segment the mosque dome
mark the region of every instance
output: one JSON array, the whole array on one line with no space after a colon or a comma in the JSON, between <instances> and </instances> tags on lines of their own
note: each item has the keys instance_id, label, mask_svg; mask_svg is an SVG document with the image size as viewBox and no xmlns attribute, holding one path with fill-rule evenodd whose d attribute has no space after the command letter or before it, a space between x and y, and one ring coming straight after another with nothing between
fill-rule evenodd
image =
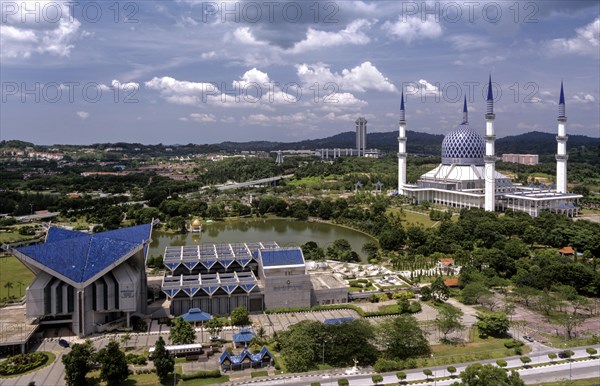
<instances>
[{"instance_id":1,"label":"mosque dome","mask_svg":"<svg viewBox=\"0 0 600 386\"><path fill-rule=\"evenodd\" d=\"M442 160L442 164L454 164L481 165L484 163L485 145L483 140L479 134L473 129L469 127L468 122L464 122L446 135L442 143L442 150L441 154Z\"/></svg>"},{"instance_id":2,"label":"mosque dome","mask_svg":"<svg viewBox=\"0 0 600 386\"><path fill-rule=\"evenodd\" d=\"M193 220L191 226L194 227L199 227L201 225L201 221L197 218Z\"/></svg>"}]
</instances>

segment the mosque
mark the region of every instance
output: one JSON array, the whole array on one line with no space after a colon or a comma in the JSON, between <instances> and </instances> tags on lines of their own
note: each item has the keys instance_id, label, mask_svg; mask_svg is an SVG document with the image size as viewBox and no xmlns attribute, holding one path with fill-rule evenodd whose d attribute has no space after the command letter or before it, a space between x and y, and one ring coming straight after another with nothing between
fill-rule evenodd
<instances>
[{"instance_id":1,"label":"mosque","mask_svg":"<svg viewBox=\"0 0 600 386\"><path fill-rule=\"evenodd\" d=\"M407 140L404 98L403 93L401 98L398 144L398 194L409 197L415 205L427 201L433 204L457 208L482 208L488 211L501 211L510 210L526 212L532 216L537 216L544 210L564 214L571 217L577 216L579 211L578 201L583 196L567 192L567 144L564 90L561 82L558 119L556 184L554 188L513 184L510 178L494 170L497 159L495 155L494 107L492 83L490 75L488 87L485 135L483 139L469 123L467 105L465 97L462 123L446 135L442 143L441 162L437 167L422 175L415 184L408 184L406 180L406 164L407 160L406 145Z\"/></svg>"}]
</instances>

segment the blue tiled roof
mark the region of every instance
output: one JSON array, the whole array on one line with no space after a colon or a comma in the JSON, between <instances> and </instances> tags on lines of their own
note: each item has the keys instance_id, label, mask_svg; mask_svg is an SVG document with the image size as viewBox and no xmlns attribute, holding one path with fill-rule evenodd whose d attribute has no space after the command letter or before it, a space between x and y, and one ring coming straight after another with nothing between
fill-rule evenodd
<instances>
[{"instance_id":1,"label":"blue tiled roof","mask_svg":"<svg viewBox=\"0 0 600 386\"><path fill-rule=\"evenodd\" d=\"M247 358L253 363L260 363L266 355L270 359L274 358L267 348L263 346L260 352L255 354L250 353L246 348L238 355L233 355L226 351L222 353L219 359L219 363L222 364L228 358L232 365L237 365L241 364L244 359Z\"/></svg>"},{"instance_id":2,"label":"blue tiled roof","mask_svg":"<svg viewBox=\"0 0 600 386\"><path fill-rule=\"evenodd\" d=\"M79 283L87 281L105 268L150 239L151 223L117 230L91 234L55 228L50 228L45 243L19 248L16 250L29 257L53 271Z\"/></svg>"},{"instance_id":3,"label":"blue tiled roof","mask_svg":"<svg viewBox=\"0 0 600 386\"><path fill-rule=\"evenodd\" d=\"M264 249L260 251L263 266L267 267L285 265L293 265L304 264L304 259L300 248L295 248L291 249Z\"/></svg>"},{"instance_id":4,"label":"blue tiled roof","mask_svg":"<svg viewBox=\"0 0 600 386\"><path fill-rule=\"evenodd\" d=\"M255 335L251 330L247 329L241 329L239 333L233 335L233 339L234 343L247 343L251 342Z\"/></svg>"}]
</instances>

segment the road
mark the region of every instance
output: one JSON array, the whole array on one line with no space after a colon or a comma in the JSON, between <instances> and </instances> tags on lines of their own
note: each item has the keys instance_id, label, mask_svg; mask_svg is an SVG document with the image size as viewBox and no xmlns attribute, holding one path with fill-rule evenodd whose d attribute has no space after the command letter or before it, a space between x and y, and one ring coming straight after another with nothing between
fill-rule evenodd
<instances>
[{"instance_id":1,"label":"road","mask_svg":"<svg viewBox=\"0 0 600 386\"><path fill-rule=\"evenodd\" d=\"M600 381L600 359L589 360L560 364L551 364L546 354L529 355L532 360L531 365L536 365L547 362L547 366L517 370L522 377L528 384L566 379L580 379L597 377ZM373 372L359 370L359 374L330 373L326 374L320 373L311 373L292 376L273 377L268 380L235 383L236 385L251 384L255 386L277 386L281 385L298 386L304 386L309 385L313 382L320 382L323 386L336 385L339 378L348 378L350 386L369 386L373 384L371 378ZM403 371L408 375L406 381L422 381L426 378L421 369ZM436 377L445 377L449 375L445 366L429 367ZM507 369L523 366L519 357L504 358L508 364ZM383 380L382 384L399 382L394 372L392 373L383 373ZM588 357L585 348L571 349L575 352L574 359ZM455 380L435 381L431 380L428 384L445 385L451 385ZM455 365L458 374L466 368L468 364ZM490 363L495 364L495 360L486 360L478 362L484 364ZM600 347L595 347L598 351Z\"/></svg>"},{"instance_id":2,"label":"road","mask_svg":"<svg viewBox=\"0 0 600 386\"><path fill-rule=\"evenodd\" d=\"M217 188L220 191L239 188L243 187L266 184L284 179L293 177L293 173L288 175L284 175L267 178L244 182L222 185L218 185Z\"/></svg>"}]
</instances>

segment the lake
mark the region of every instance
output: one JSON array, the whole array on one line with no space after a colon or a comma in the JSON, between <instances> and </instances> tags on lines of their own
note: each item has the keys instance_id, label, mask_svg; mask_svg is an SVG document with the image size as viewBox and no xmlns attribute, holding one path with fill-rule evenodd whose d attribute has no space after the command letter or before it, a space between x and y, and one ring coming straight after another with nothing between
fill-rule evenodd
<instances>
[{"instance_id":1,"label":"lake","mask_svg":"<svg viewBox=\"0 0 600 386\"><path fill-rule=\"evenodd\" d=\"M342 238L348 240L354 251L358 253L362 260L366 259L362 250L363 243L373 240L370 236L351 229L331 224L283 219L254 220L227 222L216 222L204 224L202 233L172 234L157 230L153 232L149 253L150 256L162 255L167 246L195 245L201 243L229 243L246 242L275 241L282 247L299 246L309 241L314 241L321 247L325 249L337 239Z\"/></svg>"}]
</instances>

